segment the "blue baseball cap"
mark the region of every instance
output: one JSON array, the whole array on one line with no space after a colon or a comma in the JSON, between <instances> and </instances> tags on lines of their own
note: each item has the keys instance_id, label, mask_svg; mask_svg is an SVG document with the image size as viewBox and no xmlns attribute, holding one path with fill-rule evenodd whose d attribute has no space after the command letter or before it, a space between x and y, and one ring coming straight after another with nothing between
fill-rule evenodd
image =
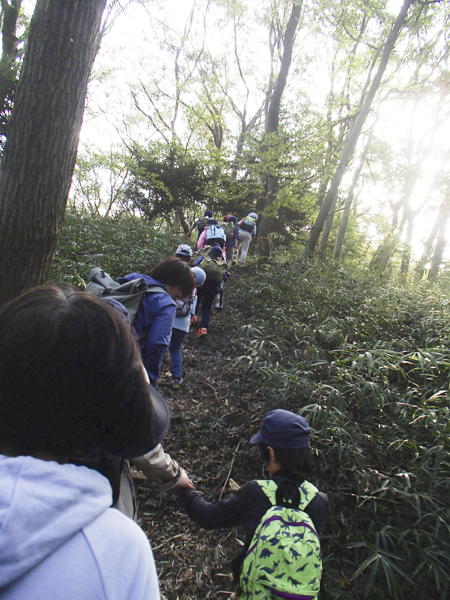
<instances>
[{"instance_id":1,"label":"blue baseball cap","mask_svg":"<svg viewBox=\"0 0 450 600\"><path fill-rule=\"evenodd\" d=\"M290 411L281 409L277 409L266 413L262 420L260 431L250 439L252 444L263 443L269 446L277 448L289 448L293 449L300 448L305 448L310 446L310 441L309 437L311 430L307 419Z\"/></svg>"}]
</instances>

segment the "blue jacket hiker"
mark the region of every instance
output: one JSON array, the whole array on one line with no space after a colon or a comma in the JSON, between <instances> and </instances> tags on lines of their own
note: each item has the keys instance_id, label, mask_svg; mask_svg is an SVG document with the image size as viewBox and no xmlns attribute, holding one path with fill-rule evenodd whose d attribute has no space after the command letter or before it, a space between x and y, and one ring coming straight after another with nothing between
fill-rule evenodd
<instances>
[{"instance_id":1,"label":"blue jacket hiker","mask_svg":"<svg viewBox=\"0 0 450 600\"><path fill-rule=\"evenodd\" d=\"M134 279L143 278L149 284L163 287L167 292L147 293L143 298L133 321L133 327L138 337L143 363L149 376L151 385L155 385L159 377L163 357L170 343L177 305L175 300L184 300L192 295L195 283L195 278L189 266L184 262L175 257L168 257L153 268L149 276L133 272L118 280L120 284Z\"/></svg>"},{"instance_id":2,"label":"blue jacket hiker","mask_svg":"<svg viewBox=\"0 0 450 600\"><path fill-rule=\"evenodd\" d=\"M199 493L191 489L181 488L179 493L188 516L201 527L208 529L244 526L246 535L243 549L233 562L233 571L237 588L237 598L252 598L271 589L293 594L289 598L300 597L315 600L319 591L321 571L320 546L319 538L328 504L328 498L307 481L312 471L311 455L309 445L310 428L306 419L289 411L278 409L265 414L260 431L251 439L251 443L258 444L270 479L261 481L254 480L245 484L235 493L216 503L206 502ZM295 509L296 519L285 518L285 532L261 534L261 529L270 520L270 527L280 519L276 511ZM285 548L279 548L279 540L291 538L289 559L282 556ZM299 531L285 533L293 521L301 521ZM270 546L255 554L258 544L268 542ZM259 580L253 575L256 570L259 574ZM303 572L307 578L302 580ZM290 585L295 588L289 592ZM261 566L261 560L267 562Z\"/></svg>"}]
</instances>

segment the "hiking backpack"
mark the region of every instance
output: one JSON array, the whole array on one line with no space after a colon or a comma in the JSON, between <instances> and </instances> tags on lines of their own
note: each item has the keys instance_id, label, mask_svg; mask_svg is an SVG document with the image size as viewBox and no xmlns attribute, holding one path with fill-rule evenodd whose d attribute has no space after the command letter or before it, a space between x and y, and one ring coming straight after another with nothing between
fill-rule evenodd
<instances>
[{"instance_id":1,"label":"hiking backpack","mask_svg":"<svg viewBox=\"0 0 450 600\"><path fill-rule=\"evenodd\" d=\"M120 284L111 278L106 272L99 268L91 268L88 277L89 282L86 287L85 291L93 295L101 298L110 297L120 302L127 308L131 322L132 324L141 302L145 294L152 293L167 293L163 287L155 285L149 286L144 278L137 279Z\"/></svg>"},{"instance_id":2,"label":"hiking backpack","mask_svg":"<svg viewBox=\"0 0 450 600\"><path fill-rule=\"evenodd\" d=\"M209 243L213 240L218 242L220 241L225 242L227 238L224 230L221 226L215 225L209 225L206 230L206 242Z\"/></svg>"},{"instance_id":3,"label":"hiking backpack","mask_svg":"<svg viewBox=\"0 0 450 600\"><path fill-rule=\"evenodd\" d=\"M239 227L244 231L251 233L253 232L254 225L256 220L253 218L248 216L246 217L241 222L241 223Z\"/></svg>"},{"instance_id":4,"label":"hiking backpack","mask_svg":"<svg viewBox=\"0 0 450 600\"><path fill-rule=\"evenodd\" d=\"M209 256L210 246L206 246L201 249L193 253L192 262L193 260L193 266L197 266L201 268L205 271L207 281L215 283L220 283L227 268L227 263L223 260L219 259L219 260L213 258Z\"/></svg>"},{"instance_id":5,"label":"hiking backpack","mask_svg":"<svg viewBox=\"0 0 450 600\"><path fill-rule=\"evenodd\" d=\"M235 226L233 222L222 222L220 226L223 230L226 236L226 240L228 241L234 239L234 230Z\"/></svg>"},{"instance_id":6,"label":"hiking backpack","mask_svg":"<svg viewBox=\"0 0 450 600\"><path fill-rule=\"evenodd\" d=\"M205 228L209 219L209 217L202 217L199 221L197 225L197 228L198 234L201 234Z\"/></svg>"},{"instance_id":7,"label":"hiking backpack","mask_svg":"<svg viewBox=\"0 0 450 600\"><path fill-rule=\"evenodd\" d=\"M271 508L265 513L256 530L242 564L238 595L238 599L265 599L283 598L309 600L315 600L319 592L322 567L319 538L311 519L304 510L318 492L317 488L306 480L297 488L291 488L295 495L291 501L286 500L286 488L282 489L272 480L258 480L257 482L272 504Z\"/></svg>"},{"instance_id":8,"label":"hiking backpack","mask_svg":"<svg viewBox=\"0 0 450 600\"><path fill-rule=\"evenodd\" d=\"M192 308L195 295L192 295L189 299L185 301L181 300L177 300L176 302L177 306L176 311L176 317L181 318L185 317L190 314Z\"/></svg>"}]
</instances>

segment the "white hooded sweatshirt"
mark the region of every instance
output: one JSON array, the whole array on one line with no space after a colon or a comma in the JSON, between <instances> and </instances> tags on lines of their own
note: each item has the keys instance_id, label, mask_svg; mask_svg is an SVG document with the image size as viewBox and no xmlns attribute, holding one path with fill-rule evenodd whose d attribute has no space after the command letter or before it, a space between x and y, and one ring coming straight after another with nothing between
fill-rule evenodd
<instances>
[{"instance_id":1,"label":"white hooded sweatshirt","mask_svg":"<svg viewBox=\"0 0 450 600\"><path fill-rule=\"evenodd\" d=\"M111 508L112 496L111 487L107 479L94 470L69 464L62 465L23 456L12 458L0 455L0 600L156 600L160 598L155 565L148 540L138 525L115 509Z\"/></svg>"}]
</instances>

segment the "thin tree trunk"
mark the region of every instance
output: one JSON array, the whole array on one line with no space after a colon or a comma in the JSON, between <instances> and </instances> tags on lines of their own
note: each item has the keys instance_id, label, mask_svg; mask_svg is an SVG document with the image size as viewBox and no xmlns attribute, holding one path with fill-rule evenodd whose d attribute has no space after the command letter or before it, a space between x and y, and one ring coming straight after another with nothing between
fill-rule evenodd
<instances>
[{"instance_id":1,"label":"thin tree trunk","mask_svg":"<svg viewBox=\"0 0 450 600\"><path fill-rule=\"evenodd\" d=\"M356 146L363 126L369 113L374 98L380 84L393 49L401 29L405 22L409 7L417 0L405 0L399 14L385 43L381 60L374 78L369 90L362 104L361 110L358 116L354 121L348 133L339 162L324 201L314 224L311 230L310 237L305 252L307 255L311 255L314 251L318 241L331 207L337 196L340 185Z\"/></svg>"},{"instance_id":2,"label":"thin tree trunk","mask_svg":"<svg viewBox=\"0 0 450 600\"><path fill-rule=\"evenodd\" d=\"M443 209L441 215L441 219L437 241L434 254L431 262L431 266L428 275L428 280L433 281L439 273L440 264L441 265L446 246L447 238L447 226L450 215L450 202L448 198L443 204Z\"/></svg>"},{"instance_id":3,"label":"thin tree trunk","mask_svg":"<svg viewBox=\"0 0 450 600\"><path fill-rule=\"evenodd\" d=\"M351 207L353 200L356 187L358 181L369 149L373 138L374 127L378 117L377 115L371 128L363 151L361 155L359 163L354 173L349 191L345 201L342 219L336 239L333 254L333 259L340 260L344 240L348 225Z\"/></svg>"},{"instance_id":4,"label":"thin tree trunk","mask_svg":"<svg viewBox=\"0 0 450 600\"><path fill-rule=\"evenodd\" d=\"M411 214L407 220L406 231L406 237L402 254L402 258L401 263L400 272L405 275L408 273L411 257L412 239L414 227L414 220Z\"/></svg>"},{"instance_id":5,"label":"thin tree trunk","mask_svg":"<svg viewBox=\"0 0 450 600\"><path fill-rule=\"evenodd\" d=\"M45 282L64 214L75 162L89 75L99 47L101 17L107 0L38 0L31 23L23 69L16 93L15 102L0 173L0 303L12 298L28 287Z\"/></svg>"},{"instance_id":6,"label":"thin tree trunk","mask_svg":"<svg viewBox=\"0 0 450 600\"><path fill-rule=\"evenodd\" d=\"M327 217L319 244L319 258L322 262L326 260L326 252L328 244L329 237L332 227L334 219L336 207L337 200L337 196L336 196L330 208L329 213Z\"/></svg>"},{"instance_id":7,"label":"thin tree trunk","mask_svg":"<svg viewBox=\"0 0 450 600\"><path fill-rule=\"evenodd\" d=\"M278 132L281 100L286 84L288 75L292 60L292 55L295 36L300 18L302 5L302 1L297 0L293 2L291 14L286 29L284 37L284 49L279 73L269 101L266 116L265 132L268 138L270 145L270 134L274 134ZM259 225L258 234L259 252L265 256L269 256L270 248L268 238L268 234L273 230L274 218L262 216ZM278 190L278 176L269 175L267 179L267 194L263 209L267 209L275 201Z\"/></svg>"},{"instance_id":8,"label":"thin tree trunk","mask_svg":"<svg viewBox=\"0 0 450 600\"><path fill-rule=\"evenodd\" d=\"M422 279L425 272L425 265L429 259L432 247L435 240L438 234L439 230L443 217L444 204L442 204L439 209L437 216L432 228L426 241L425 240L423 251L420 259L415 269L416 276L420 279Z\"/></svg>"}]
</instances>

